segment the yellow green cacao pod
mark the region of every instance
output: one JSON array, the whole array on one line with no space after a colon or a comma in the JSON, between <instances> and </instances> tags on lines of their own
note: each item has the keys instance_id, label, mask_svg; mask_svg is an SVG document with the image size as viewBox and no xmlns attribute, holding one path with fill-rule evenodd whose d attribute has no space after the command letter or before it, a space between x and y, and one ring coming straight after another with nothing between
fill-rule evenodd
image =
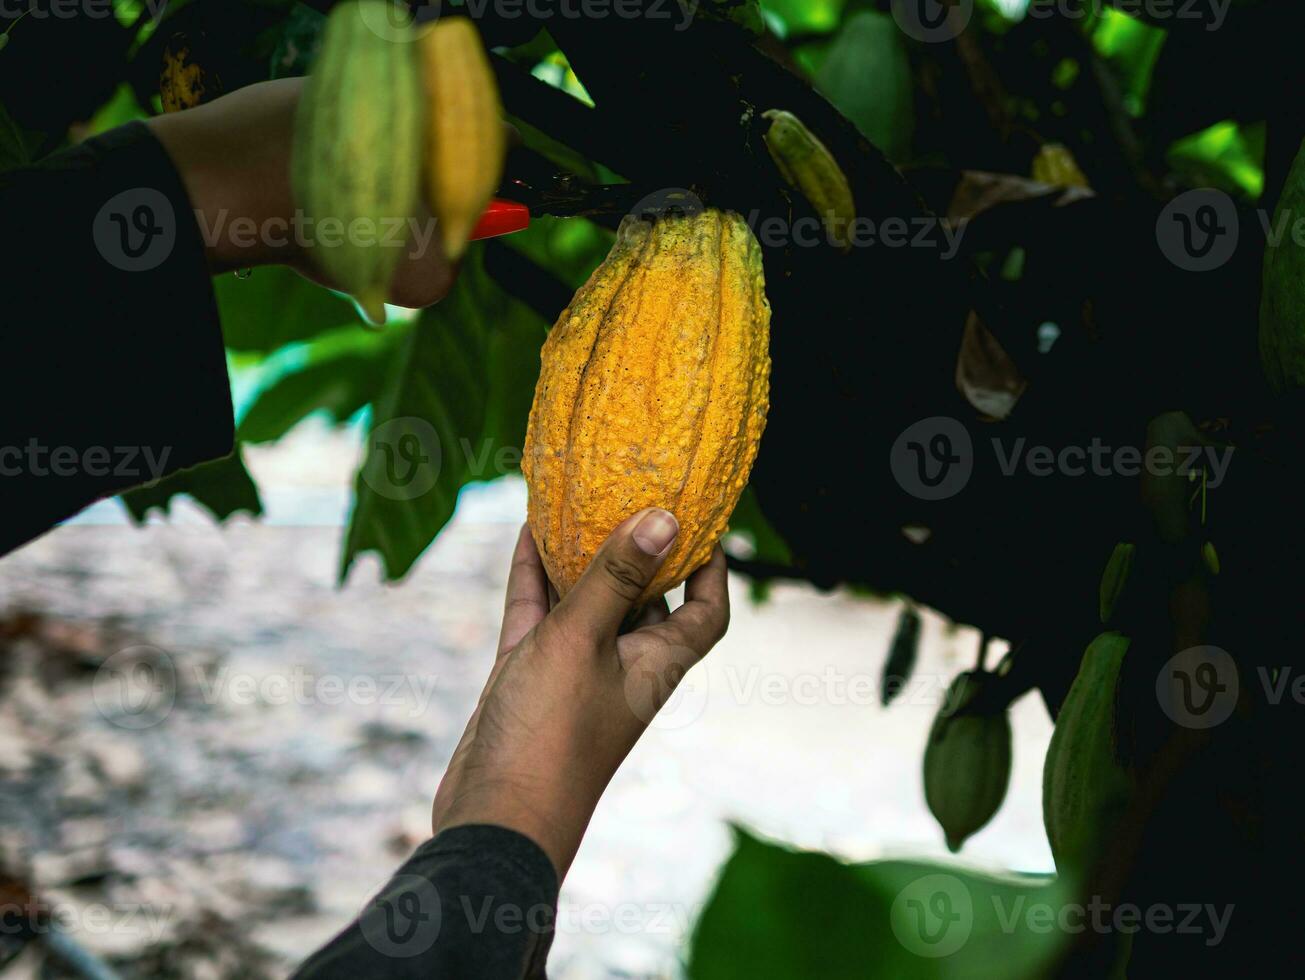
<instances>
[{"instance_id":1,"label":"yellow green cacao pod","mask_svg":"<svg viewBox=\"0 0 1305 980\"><path fill-rule=\"evenodd\" d=\"M349 0L333 8L325 26L319 53L303 89L295 121L291 180L297 205L310 221L310 255L334 286L353 295L370 321L384 323L384 303L397 266L406 251L407 231L419 199L422 111L416 47L410 30L388 0ZM344 230L339 236L329 230L338 221Z\"/></svg>"},{"instance_id":2,"label":"yellow green cacao pod","mask_svg":"<svg viewBox=\"0 0 1305 980\"><path fill-rule=\"evenodd\" d=\"M1100 619L1103 624L1110 620L1118 601L1124 590L1132 567L1136 546L1129 542L1120 542L1115 546L1104 570L1099 589L1099 611Z\"/></svg>"},{"instance_id":3,"label":"yellow green cacao pod","mask_svg":"<svg viewBox=\"0 0 1305 980\"><path fill-rule=\"evenodd\" d=\"M1116 690L1123 661L1129 645L1128 638L1113 630L1097 636L1085 651L1079 669L1059 713L1044 764L1043 787L1044 820L1053 856L1060 871L1080 869L1092 864L1109 843L1111 834L1132 795L1132 779L1118 760L1116 744Z\"/></svg>"},{"instance_id":4,"label":"yellow green cacao pod","mask_svg":"<svg viewBox=\"0 0 1305 980\"><path fill-rule=\"evenodd\" d=\"M856 217L855 203L848 181L840 166L822 142L791 112L771 109L762 114L770 123L763 137L769 153L786 182L804 196L823 223L831 242L844 250L850 248L851 224Z\"/></svg>"},{"instance_id":5,"label":"yellow green cacao pod","mask_svg":"<svg viewBox=\"0 0 1305 980\"><path fill-rule=\"evenodd\" d=\"M1012 765L1011 726L1004 705L985 705L982 696L984 687L993 681L993 675L972 671L963 673L953 681L930 729L923 765L926 802L944 832L947 847L953 852L958 851L966 839L986 825L999 810L1008 789Z\"/></svg>"},{"instance_id":6,"label":"yellow green cacao pod","mask_svg":"<svg viewBox=\"0 0 1305 980\"><path fill-rule=\"evenodd\" d=\"M630 216L621 223L613 249L559 317L542 348L540 374L529 419L522 464L528 487L528 521L549 577L561 595L573 587L601 544L619 523L645 507L662 507L677 516L681 531L660 570L639 601L645 602L670 590L709 559L746 484L765 423L769 402L769 305L765 297L761 250L743 218L731 212L708 210L692 216L667 216L651 222Z\"/></svg>"},{"instance_id":7,"label":"yellow green cacao pod","mask_svg":"<svg viewBox=\"0 0 1305 980\"><path fill-rule=\"evenodd\" d=\"M1071 151L1060 143L1047 143L1041 147L1032 164L1032 176L1037 181L1055 186L1076 187L1090 187L1089 181L1079 167Z\"/></svg>"},{"instance_id":8,"label":"yellow green cacao pod","mask_svg":"<svg viewBox=\"0 0 1305 980\"><path fill-rule=\"evenodd\" d=\"M420 43L421 71L427 108L425 146L427 202L435 216L446 255L452 259L461 257L471 232L499 184L503 171L506 149L500 102L495 78L475 24L465 17L444 17L422 35Z\"/></svg>"},{"instance_id":9,"label":"yellow green cacao pod","mask_svg":"<svg viewBox=\"0 0 1305 980\"><path fill-rule=\"evenodd\" d=\"M1211 575L1217 576L1220 571L1220 561L1217 550L1212 542L1207 540L1202 547L1202 556L1204 564Z\"/></svg>"}]
</instances>

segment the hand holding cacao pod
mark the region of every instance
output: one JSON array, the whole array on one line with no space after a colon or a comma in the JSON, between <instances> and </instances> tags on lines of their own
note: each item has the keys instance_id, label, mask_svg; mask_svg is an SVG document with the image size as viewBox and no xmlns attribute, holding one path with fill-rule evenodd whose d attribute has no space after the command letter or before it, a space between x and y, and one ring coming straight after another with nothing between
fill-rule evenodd
<instances>
[{"instance_id":1,"label":"hand holding cacao pod","mask_svg":"<svg viewBox=\"0 0 1305 980\"><path fill-rule=\"evenodd\" d=\"M650 221L628 216L621 225L614 248L560 316L543 346L540 374L530 415L522 467L529 489L529 522L549 576L561 595L573 586L603 541L622 520L647 506L665 508L678 518L681 533L659 573L640 598L642 603L666 593L709 559L747 481L768 412L770 307L765 297L761 250L741 216L709 209L693 216L669 216Z\"/></svg>"}]
</instances>

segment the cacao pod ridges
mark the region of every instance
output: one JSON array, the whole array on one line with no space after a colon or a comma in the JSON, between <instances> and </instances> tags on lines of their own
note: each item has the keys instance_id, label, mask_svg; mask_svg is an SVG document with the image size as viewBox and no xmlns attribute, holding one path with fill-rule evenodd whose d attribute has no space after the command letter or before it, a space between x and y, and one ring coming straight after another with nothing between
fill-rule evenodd
<instances>
[{"instance_id":1,"label":"cacao pod ridges","mask_svg":"<svg viewBox=\"0 0 1305 980\"><path fill-rule=\"evenodd\" d=\"M562 596L572 587L609 533L626 518L647 507L661 507L676 515L681 531L659 572L640 599L642 603L666 593L709 559L746 484L765 423L769 402L769 305L765 297L760 245L740 215L710 209L691 216L668 215L653 221L626 217L611 251L561 315L546 340L521 463L528 487L528 521L549 577Z\"/></svg>"},{"instance_id":2,"label":"cacao pod ridges","mask_svg":"<svg viewBox=\"0 0 1305 980\"><path fill-rule=\"evenodd\" d=\"M319 53L303 88L295 119L291 164L292 187L297 206L319 229L325 220L341 221L347 232L337 243L315 242L309 253L332 285L353 295L369 321L378 324L385 322L384 303L399 262L404 254L403 242L382 241L380 235L364 238L348 230L365 226L379 232L398 219L406 232L419 200L422 120L421 88L414 44L379 35L371 25L389 20L391 0L347 0L332 9L323 32Z\"/></svg>"},{"instance_id":3,"label":"cacao pod ridges","mask_svg":"<svg viewBox=\"0 0 1305 980\"><path fill-rule=\"evenodd\" d=\"M434 214L446 257L456 261L463 254L468 238L502 178L506 151L506 141L496 80L475 24L465 16L443 17L420 36L421 73L428 107L425 154L427 202Z\"/></svg>"},{"instance_id":4,"label":"cacao pod ridges","mask_svg":"<svg viewBox=\"0 0 1305 980\"><path fill-rule=\"evenodd\" d=\"M856 213L853 195L845 174L829 150L796 116L787 111L771 109L761 114L770 124L763 137L768 151L785 181L804 196L823 223L830 241L844 252L851 248L850 232Z\"/></svg>"},{"instance_id":5,"label":"cacao pod ridges","mask_svg":"<svg viewBox=\"0 0 1305 980\"><path fill-rule=\"evenodd\" d=\"M1079 669L1059 713L1044 763L1043 784L1044 821L1052 853L1059 870L1072 871L1091 865L1107 842L1132 793L1132 778L1117 758L1116 689L1130 639L1113 630L1097 636L1085 651Z\"/></svg>"},{"instance_id":6,"label":"cacao pod ridges","mask_svg":"<svg viewBox=\"0 0 1305 980\"><path fill-rule=\"evenodd\" d=\"M923 765L926 803L942 829L948 849L955 854L967 839L987 824L999 810L1008 789L1012 763L1012 736L1009 718L1004 706L996 707L986 704L982 695L984 686L992 681L993 676L976 670L960 674L951 685L930 730Z\"/></svg>"}]
</instances>

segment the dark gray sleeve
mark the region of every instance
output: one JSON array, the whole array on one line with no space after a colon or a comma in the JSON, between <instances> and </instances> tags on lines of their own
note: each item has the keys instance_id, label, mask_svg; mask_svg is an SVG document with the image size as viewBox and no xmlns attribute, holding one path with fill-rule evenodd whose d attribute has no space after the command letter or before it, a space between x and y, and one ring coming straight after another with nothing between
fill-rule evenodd
<instances>
[{"instance_id":1,"label":"dark gray sleeve","mask_svg":"<svg viewBox=\"0 0 1305 980\"><path fill-rule=\"evenodd\" d=\"M356 921L302 964L293 976L302 980L366 980L373 977L391 980L537 980L545 977L545 962L552 939L559 884L550 860L534 842L517 832L488 824L451 828L422 845L370 902Z\"/></svg>"},{"instance_id":2,"label":"dark gray sleeve","mask_svg":"<svg viewBox=\"0 0 1305 980\"><path fill-rule=\"evenodd\" d=\"M229 454L233 447L232 405L221 332L201 233L182 181L163 148L144 125L135 122L55 154L32 166L0 174L0 262L5 291L0 301L0 555L11 550L98 499L174 471Z\"/></svg>"}]
</instances>

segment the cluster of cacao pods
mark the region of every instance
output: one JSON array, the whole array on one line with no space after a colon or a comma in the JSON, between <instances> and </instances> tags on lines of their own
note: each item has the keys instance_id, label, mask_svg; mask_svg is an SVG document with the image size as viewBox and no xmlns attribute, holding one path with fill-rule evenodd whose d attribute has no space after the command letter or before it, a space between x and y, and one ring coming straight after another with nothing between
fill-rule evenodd
<instances>
[{"instance_id":1,"label":"cluster of cacao pods","mask_svg":"<svg viewBox=\"0 0 1305 980\"><path fill-rule=\"evenodd\" d=\"M574 585L604 540L624 519L649 506L673 512L681 528L674 545L640 602L661 597L709 559L748 480L769 409L769 304L765 295L761 248L741 215L708 208L693 214L634 215L624 218L610 253L562 312L544 344L521 466L528 485L528 520L549 577L561 595Z\"/></svg>"},{"instance_id":2,"label":"cluster of cacao pods","mask_svg":"<svg viewBox=\"0 0 1305 980\"><path fill-rule=\"evenodd\" d=\"M505 147L496 83L475 26L464 17L442 18L430 27L417 28L393 0L347 0L332 9L324 30L319 53L304 87L296 117L292 162L292 183L298 208L316 223L332 218L349 228L361 219L373 232L362 237L346 233L340 243L311 249L317 263L335 287L353 295L371 323L384 323L384 304L421 200L424 174L425 202L435 219L447 257L456 260L501 177ZM402 226L400 236L381 236L380 229Z\"/></svg>"}]
</instances>

